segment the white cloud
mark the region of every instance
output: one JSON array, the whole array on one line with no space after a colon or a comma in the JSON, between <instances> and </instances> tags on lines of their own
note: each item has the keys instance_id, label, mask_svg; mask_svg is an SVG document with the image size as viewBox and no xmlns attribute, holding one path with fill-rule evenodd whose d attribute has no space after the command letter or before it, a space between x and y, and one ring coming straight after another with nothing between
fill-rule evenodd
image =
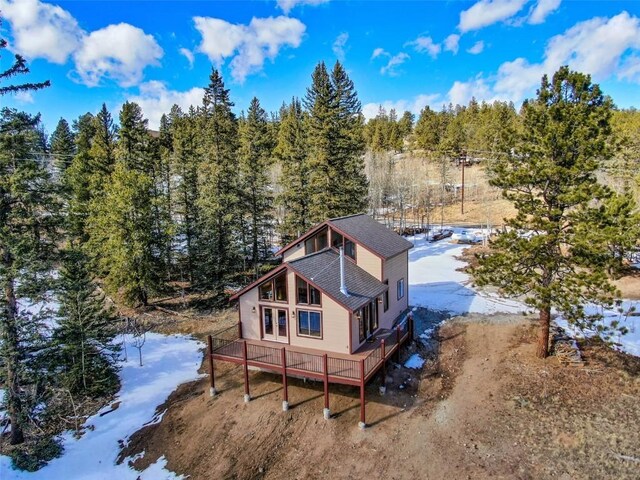
<instances>
[{"instance_id":1,"label":"white cloud","mask_svg":"<svg viewBox=\"0 0 640 480\"><path fill-rule=\"evenodd\" d=\"M186 48L179 48L179 53L185 57L189 63L190 68L193 68L194 62L195 61L193 52Z\"/></svg>"},{"instance_id":2,"label":"white cloud","mask_svg":"<svg viewBox=\"0 0 640 480\"><path fill-rule=\"evenodd\" d=\"M17 101L24 104L33 104L35 101L32 92L26 91L20 91L16 93L15 92L14 96Z\"/></svg>"},{"instance_id":3,"label":"white cloud","mask_svg":"<svg viewBox=\"0 0 640 480\"><path fill-rule=\"evenodd\" d=\"M380 107L384 108L388 113L391 109L395 109L399 116L405 111L409 111L417 116L423 108L428 105L432 108L439 109L438 101L442 98L439 94L421 94L410 100L403 99L394 101L389 100L376 103L374 102L365 104L362 108L362 112L365 118L368 120L376 117Z\"/></svg>"},{"instance_id":4,"label":"white cloud","mask_svg":"<svg viewBox=\"0 0 640 480\"><path fill-rule=\"evenodd\" d=\"M561 34L553 37L547 42L543 60L539 63L530 63L525 57L502 63L494 75L477 77L466 82L455 82L449 93L450 100L463 101L474 95L478 100L512 100L516 103L533 94L540 81L543 74L552 75L561 65L568 65L574 70L590 74L597 83L614 76L631 81L640 81L640 19L623 12L611 18L597 17L578 23Z\"/></svg>"},{"instance_id":5,"label":"white cloud","mask_svg":"<svg viewBox=\"0 0 640 480\"><path fill-rule=\"evenodd\" d=\"M407 43L406 45L412 45L416 51L420 53L428 53L432 58L436 58L441 51L441 45L433 42L432 38L427 36L420 36L413 41Z\"/></svg>"},{"instance_id":6,"label":"white cloud","mask_svg":"<svg viewBox=\"0 0 640 480\"><path fill-rule=\"evenodd\" d=\"M454 55L458 53L459 47L459 45L460 35L454 34L449 34L444 41L444 50L447 51L451 51Z\"/></svg>"},{"instance_id":7,"label":"white cloud","mask_svg":"<svg viewBox=\"0 0 640 480\"><path fill-rule=\"evenodd\" d=\"M544 22L548 15L549 15L559 8L562 0L538 0L537 4L532 9L528 19L528 23L533 24L540 24Z\"/></svg>"},{"instance_id":8,"label":"white cloud","mask_svg":"<svg viewBox=\"0 0 640 480\"><path fill-rule=\"evenodd\" d=\"M28 58L43 58L53 63L64 64L67 60L70 54L78 48L84 33L73 16L68 12L60 7L35 0L0 0L0 10L4 18L10 23L13 36L12 49Z\"/></svg>"},{"instance_id":9,"label":"white cloud","mask_svg":"<svg viewBox=\"0 0 640 480\"><path fill-rule=\"evenodd\" d=\"M177 105L181 107L183 111L187 111L191 105L196 106L200 104L204 95L204 89L200 88L195 88L182 92L169 90L163 82L157 81L150 81L141 84L139 88L139 95L133 96L127 100L137 103L141 108L145 117L149 120L149 128L157 130L159 128L160 120L162 115L168 113L173 105Z\"/></svg>"},{"instance_id":10,"label":"white cloud","mask_svg":"<svg viewBox=\"0 0 640 480\"><path fill-rule=\"evenodd\" d=\"M345 47L347 42L349 38L349 34L347 32L343 32L337 37L332 46L333 51L340 61L344 61L345 55Z\"/></svg>"},{"instance_id":11,"label":"white cloud","mask_svg":"<svg viewBox=\"0 0 640 480\"><path fill-rule=\"evenodd\" d=\"M481 40L475 43L472 47L467 50L468 53L475 55L480 54L484 49L484 42Z\"/></svg>"},{"instance_id":12,"label":"white cloud","mask_svg":"<svg viewBox=\"0 0 640 480\"><path fill-rule=\"evenodd\" d=\"M88 33L80 28L75 18L68 12L60 7L36 0L0 0L0 10L10 24L13 37L12 49L29 58L43 58L53 63L65 64L71 55L75 64L74 79L89 86L96 86L105 78L110 78L125 87L139 83L142 79L143 70L150 65L158 65L163 55L163 51L153 37L137 27L124 23L113 25Z\"/></svg>"},{"instance_id":13,"label":"white cloud","mask_svg":"<svg viewBox=\"0 0 640 480\"><path fill-rule=\"evenodd\" d=\"M461 32L466 32L480 29L512 17L522 9L528 0L480 0L468 9L460 13L460 18L458 27Z\"/></svg>"},{"instance_id":14,"label":"white cloud","mask_svg":"<svg viewBox=\"0 0 640 480\"><path fill-rule=\"evenodd\" d=\"M159 64L164 52L152 36L147 34L141 29L125 23L111 25L93 32L84 38L81 48L74 53L77 74L81 82L89 86L98 86L103 79L108 78L117 82L120 86L129 87L137 84L143 79L143 71L146 66Z\"/></svg>"},{"instance_id":15,"label":"white cloud","mask_svg":"<svg viewBox=\"0 0 640 480\"><path fill-rule=\"evenodd\" d=\"M400 52L390 58L387 64L380 69L380 73L383 75L387 74L390 76L395 76L399 75L397 68L410 58L409 55L403 52Z\"/></svg>"},{"instance_id":16,"label":"white cloud","mask_svg":"<svg viewBox=\"0 0 640 480\"><path fill-rule=\"evenodd\" d=\"M372 52L371 60L381 56L391 56L391 54L386 51L382 48L379 47L379 48L374 49L373 54Z\"/></svg>"},{"instance_id":17,"label":"white cloud","mask_svg":"<svg viewBox=\"0 0 640 480\"><path fill-rule=\"evenodd\" d=\"M285 14L287 14L294 8L299 5L305 5L314 6L329 2L331 0L277 0L277 5L282 9Z\"/></svg>"},{"instance_id":18,"label":"white cloud","mask_svg":"<svg viewBox=\"0 0 640 480\"><path fill-rule=\"evenodd\" d=\"M252 19L249 25L235 24L219 19L207 17L194 17L196 29L201 33L202 37L198 50L208 56L211 61L220 65L226 58L233 57L230 64L232 76L238 82L243 82L248 75L261 71L266 59L274 60L282 47L288 46L297 48L301 43L306 27L303 23L296 19L283 16Z\"/></svg>"}]
</instances>

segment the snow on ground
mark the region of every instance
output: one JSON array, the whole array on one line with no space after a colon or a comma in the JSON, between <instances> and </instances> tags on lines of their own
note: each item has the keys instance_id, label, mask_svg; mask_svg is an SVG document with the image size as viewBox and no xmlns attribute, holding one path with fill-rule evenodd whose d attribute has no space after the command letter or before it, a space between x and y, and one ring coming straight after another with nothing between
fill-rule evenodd
<instances>
[{"instance_id":1,"label":"snow on ground","mask_svg":"<svg viewBox=\"0 0 640 480\"><path fill-rule=\"evenodd\" d=\"M143 349L143 366L139 367L137 350L128 342L128 361L121 363L121 389L111 405L106 406L85 422L85 434L79 439L74 438L72 432L65 433L62 437L64 452L61 457L53 460L45 467L34 473L12 470L9 457L0 456L0 479L54 480L71 478L92 480L163 479L182 479L166 469L166 460L163 456L141 473L129 467L127 459L120 465L114 464L121 449L120 441L126 443L131 435L146 425L158 421L156 410L180 384L199 378L198 370L202 361L201 343L188 337L179 335L169 336L148 332ZM119 402L117 409L108 412Z\"/></svg>"},{"instance_id":2,"label":"snow on ground","mask_svg":"<svg viewBox=\"0 0 640 480\"><path fill-rule=\"evenodd\" d=\"M409 251L409 305L426 307L433 310L447 311L454 315L463 315L469 313L489 314L496 313L517 313L528 310L522 303L502 298L498 296L477 290L472 287L469 275L456 269L465 267L465 263L456 259L468 245L453 244L447 239L432 243L427 242L422 235L406 238L414 244L414 248ZM453 228L454 232L462 229Z\"/></svg>"},{"instance_id":3,"label":"snow on ground","mask_svg":"<svg viewBox=\"0 0 640 480\"><path fill-rule=\"evenodd\" d=\"M432 243L425 240L424 234L406 238L414 244L414 248L409 251L409 304L415 307L423 307L456 315L464 315L470 313L484 314L503 313L518 313L530 311L528 307L522 303L480 290L472 286L470 276L458 270L467 264L457 258L468 245L453 244L447 239ZM613 340L621 345L617 348L640 357L640 316L623 316L616 308L599 312L604 315L604 322L609 323L616 320L629 329L629 333L622 336L616 336ZM592 335L594 332L576 332L563 318L559 317L555 320L558 325L566 330L573 336ZM624 300L621 308L625 313L634 305L640 311L640 302ZM419 337L427 339L433 332L433 330L421 333ZM595 307L587 307L587 314L594 313ZM462 228L453 228L454 232L462 232Z\"/></svg>"},{"instance_id":4,"label":"snow on ground","mask_svg":"<svg viewBox=\"0 0 640 480\"><path fill-rule=\"evenodd\" d=\"M626 327L629 331L624 335L614 335L611 340L617 344L613 347L636 356L640 356L640 317L636 316L636 312L640 307L640 302L628 300L624 300L620 306L609 309L605 309L593 307L588 307L585 309L587 314L591 315L597 313L603 315L602 323L609 325L614 321L618 321L620 327ZM559 316L555 318L555 323L569 333L572 337L589 337L595 334L595 332L589 331L581 331L573 327L563 317ZM635 315L627 315L628 311Z\"/></svg>"},{"instance_id":5,"label":"snow on ground","mask_svg":"<svg viewBox=\"0 0 640 480\"><path fill-rule=\"evenodd\" d=\"M405 362L404 367L414 369L421 369L425 361L418 353L414 354Z\"/></svg>"}]
</instances>

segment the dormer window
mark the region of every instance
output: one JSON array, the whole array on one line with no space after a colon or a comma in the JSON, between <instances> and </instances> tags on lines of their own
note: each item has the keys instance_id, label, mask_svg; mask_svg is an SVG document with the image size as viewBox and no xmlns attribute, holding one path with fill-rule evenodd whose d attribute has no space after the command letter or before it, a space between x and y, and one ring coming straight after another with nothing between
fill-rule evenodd
<instances>
[{"instance_id":1,"label":"dormer window","mask_svg":"<svg viewBox=\"0 0 640 480\"><path fill-rule=\"evenodd\" d=\"M322 250L328 246L328 229L324 228L319 232L309 238L305 242L305 254L307 255Z\"/></svg>"},{"instance_id":2,"label":"dormer window","mask_svg":"<svg viewBox=\"0 0 640 480\"><path fill-rule=\"evenodd\" d=\"M331 230L331 245L334 249L338 250L343 246L345 255L349 257L354 260L356 259L356 246L354 242L346 238L342 235L334 230Z\"/></svg>"}]
</instances>

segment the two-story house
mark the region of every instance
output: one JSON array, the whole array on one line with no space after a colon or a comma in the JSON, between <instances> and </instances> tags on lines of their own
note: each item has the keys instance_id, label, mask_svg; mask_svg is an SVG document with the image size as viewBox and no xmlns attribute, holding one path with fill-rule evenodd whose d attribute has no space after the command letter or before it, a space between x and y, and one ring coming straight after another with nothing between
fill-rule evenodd
<instances>
[{"instance_id":1,"label":"two-story house","mask_svg":"<svg viewBox=\"0 0 640 480\"><path fill-rule=\"evenodd\" d=\"M333 352L350 354L355 352L380 329L390 329L408 306L408 252L412 244L367 215L360 214L327 220L313 228L276 253L284 259L280 266L235 294L231 300L238 299L242 338L270 341Z\"/></svg>"},{"instance_id":2,"label":"two-story house","mask_svg":"<svg viewBox=\"0 0 640 480\"><path fill-rule=\"evenodd\" d=\"M413 327L411 317L403 314L408 310L408 252L412 244L367 215L360 214L328 220L314 227L277 253L284 259L279 266L233 295L230 300L238 300L239 320L238 325L208 337L208 356L211 396L216 394L214 360L241 364L244 368L244 400L250 402L249 368L282 374L283 410L289 409L287 378L293 376L324 381L324 418L330 418L329 401L329 383L338 383L360 387L360 428L365 426L365 386L380 370L384 380L387 360L394 355L399 355L401 345L412 338Z\"/></svg>"}]
</instances>

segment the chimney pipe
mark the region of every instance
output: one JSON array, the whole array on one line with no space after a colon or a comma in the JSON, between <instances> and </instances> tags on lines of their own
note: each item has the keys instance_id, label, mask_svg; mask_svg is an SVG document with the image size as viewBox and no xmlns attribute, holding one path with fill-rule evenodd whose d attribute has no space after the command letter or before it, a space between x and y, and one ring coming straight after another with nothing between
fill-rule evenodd
<instances>
[{"instance_id":1,"label":"chimney pipe","mask_svg":"<svg viewBox=\"0 0 640 480\"><path fill-rule=\"evenodd\" d=\"M346 286L345 271L345 267L344 248L340 246L340 291L343 295L348 296L349 296L349 294Z\"/></svg>"}]
</instances>

